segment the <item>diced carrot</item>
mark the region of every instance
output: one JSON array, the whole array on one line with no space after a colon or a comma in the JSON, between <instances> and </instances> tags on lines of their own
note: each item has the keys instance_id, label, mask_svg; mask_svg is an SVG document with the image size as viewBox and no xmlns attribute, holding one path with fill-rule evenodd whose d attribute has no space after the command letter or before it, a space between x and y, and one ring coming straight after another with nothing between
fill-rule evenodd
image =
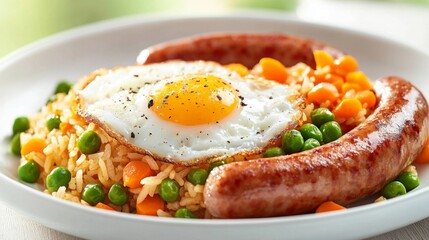
<instances>
[{"instance_id":1,"label":"diced carrot","mask_svg":"<svg viewBox=\"0 0 429 240\"><path fill-rule=\"evenodd\" d=\"M335 108L333 112L336 117L339 118L350 118L354 117L362 110L362 106L361 102L357 99L353 98L346 98L341 101L339 105Z\"/></svg>"},{"instance_id":2,"label":"diced carrot","mask_svg":"<svg viewBox=\"0 0 429 240\"><path fill-rule=\"evenodd\" d=\"M318 68L318 69L314 71L314 80L315 78L314 84L317 84L323 82L330 82L327 79L327 75L328 77L331 71L331 67L330 66L326 66L324 67Z\"/></svg>"},{"instance_id":3,"label":"diced carrot","mask_svg":"<svg viewBox=\"0 0 429 240\"><path fill-rule=\"evenodd\" d=\"M47 146L46 141L40 138L32 138L21 146L21 155L24 156L30 153L31 152L36 152L43 153L44 148Z\"/></svg>"},{"instance_id":4,"label":"diced carrot","mask_svg":"<svg viewBox=\"0 0 429 240\"><path fill-rule=\"evenodd\" d=\"M337 88L333 84L329 83L324 83L324 82L318 84L311 89L308 93L308 101L320 104L326 102L328 99L331 103L338 99L339 95Z\"/></svg>"},{"instance_id":5,"label":"diced carrot","mask_svg":"<svg viewBox=\"0 0 429 240\"><path fill-rule=\"evenodd\" d=\"M322 68L326 66L332 66L334 62L334 60L332 56L325 51L321 50L315 50L313 53L317 69L318 68Z\"/></svg>"},{"instance_id":6,"label":"diced carrot","mask_svg":"<svg viewBox=\"0 0 429 240\"><path fill-rule=\"evenodd\" d=\"M154 173L148 164L142 161L140 161L134 160L136 161L131 161L124 167L123 172L123 178L124 186L131 188L137 188L143 186L140 182L143 178L154 175Z\"/></svg>"},{"instance_id":7,"label":"diced carrot","mask_svg":"<svg viewBox=\"0 0 429 240\"><path fill-rule=\"evenodd\" d=\"M61 122L59 128L60 126L60 129L62 133L63 134L64 134L71 131L73 129L73 125L70 124L66 122Z\"/></svg>"},{"instance_id":8,"label":"diced carrot","mask_svg":"<svg viewBox=\"0 0 429 240\"><path fill-rule=\"evenodd\" d=\"M348 209L332 201L327 201L323 203L316 209L316 211L314 212L319 213L333 211L341 210L345 210Z\"/></svg>"},{"instance_id":9,"label":"diced carrot","mask_svg":"<svg viewBox=\"0 0 429 240\"><path fill-rule=\"evenodd\" d=\"M363 72L359 71L360 72L351 72L346 75L346 82L359 84L361 86L362 90L368 90L372 89L372 85L370 81L367 77Z\"/></svg>"},{"instance_id":10,"label":"diced carrot","mask_svg":"<svg viewBox=\"0 0 429 240\"><path fill-rule=\"evenodd\" d=\"M348 90L347 92L343 93L342 99L343 97L343 99L350 98L356 98L356 91L353 89Z\"/></svg>"},{"instance_id":11,"label":"diced carrot","mask_svg":"<svg viewBox=\"0 0 429 240\"><path fill-rule=\"evenodd\" d=\"M366 107L369 109L375 106L377 100L375 95L373 91L369 90L365 90L357 92L356 97L362 104L366 104Z\"/></svg>"},{"instance_id":12,"label":"diced carrot","mask_svg":"<svg viewBox=\"0 0 429 240\"><path fill-rule=\"evenodd\" d=\"M101 202L100 202L96 204L95 207L101 209L114 211L114 209L108 205Z\"/></svg>"},{"instance_id":13,"label":"diced carrot","mask_svg":"<svg viewBox=\"0 0 429 240\"><path fill-rule=\"evenodd\" d=\"M324 82L328 82L331 83L337 88L338 92L341 92L342 88L343 83L344 85L344 80L341 76L331 73L329 73L325 75L325 77Z\"/></svg>"},{"instance_id":14,"label":"diced carrot","mask_svg":"<svg viewBox=\"0 0 429 240\"><path fill-rule=\"evenodd\" d=\"M337 72L342 75L346 75L347 73L356 71L358 68L358 64L357 60L353 57L349 55L346 55L334 61L334 64Z\"/></svg>"},{"instance_id":15,"label":"diced carrot","mask_svg":"<svg viewBox=\"0 0 429 240\"><path fill-rule=\"evenodd\" d=\"M228 69L236 72L241 76L245 76L249 74L249 69L245 66L241 64L237 63L234 63L230 64L223 66Z\"/></svg>"},{"instance_id":16,"label":"diced carrot","mask_svg":"<svg viewBox=\"0 0 429 240\"><path fill-rule=\"evenodd\" d=\"M354 89L356 91L360 91L361 88L359 84L355 83L345 82L347 83L344 83L341 87L342 92L344 93L352 89Z\"/></svg>"},{"instance_id":17,"label":"diced carrot","mask_svg":"<svg viewBox=\"0 0 429 240\"><path fill-rule=\"evenodd\" d=\"M165 204L161 197L159 195L155 195L152 197L148 196L141 202L136 205L136 210L137 214L144 215L146 215L157 216L157 212L159 209L163 210L164 208L164 204Z\"/></svg>"},{"instance_id":18,"label":"diced carrot","mask_svg":"<svg viewBox=\"0 0 429 240\"><path fill-rule=\"evenodd\" d=\"M276 81L280 83L284 83L286 81L287 75L286 68L282 63L275 59L271 58L262 58L259 62L260 65L262 69L262 75L264 78Z\"/></svg>"},{"instance_id":19,"label":"diced carrot","mask_svg":"<svg viewBox=\"0 0 429 240\"><path fill-rule=\"evenodd\" d=\"M417 158L416 157L415 163L429 163L429 137L427 137L426 142L424 146L422 151Z\"/></svg>"},{"instance_id":20,"label":"diced carrot","mask_svg":"<svg viewBox=\"0 0 429 240\"><path fill-rule=\"evenodd\" d=\"M337 80L333 81L332 84L336 87L338 92L341 92L342 90L342 85L344 84L344 80L340 77L341 78L337 78Z\"/></svg>"}]
</instances>

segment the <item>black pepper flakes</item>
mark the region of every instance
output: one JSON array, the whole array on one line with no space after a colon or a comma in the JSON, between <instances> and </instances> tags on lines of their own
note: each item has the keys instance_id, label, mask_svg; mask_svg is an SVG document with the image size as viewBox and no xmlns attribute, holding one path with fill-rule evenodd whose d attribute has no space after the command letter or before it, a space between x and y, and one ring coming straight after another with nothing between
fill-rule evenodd
<instances>
[{"instance_id":1,"label":"black pepper flakes","mask_svg":"<svg viewBox=\"0 0 429 240\"><path fill-rule=\"evenodd\" d=\"M133 132L131 132L131 138L135 138L135 133Z\"/></svg>"},{"instance_id":2,"label":"black pepper flakes","mask_svg":"<svg viewBox=\"0 0 429 240\"><path fill-rule=\"evenodd\" d=\"M166 103L168 99L170 96L171 95L166 95L163 100L162 103L163 104L168 104Z\"/></svg>"},{"instance_id":3,"label":"black pepper flakes","mask_svg":"<svg viewBox=\"0 0 429 240\"><path fill-rule=\"evenodd\" d=\"M153 105L154 103L152 98L148 103L148 109L150 109Z\"/></svg>"}]
</instances>

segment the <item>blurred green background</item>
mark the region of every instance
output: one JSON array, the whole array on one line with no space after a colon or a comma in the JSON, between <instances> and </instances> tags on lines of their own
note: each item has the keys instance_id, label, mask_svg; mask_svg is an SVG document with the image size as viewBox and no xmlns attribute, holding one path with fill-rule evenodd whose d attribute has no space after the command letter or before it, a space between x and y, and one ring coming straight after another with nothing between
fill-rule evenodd
<instances>
[{"instance_id":1,"label":"blurred green background","mask_svg":"<svg viewBox=\"0 0 429 240\"><path fill-rule=\"evenodd\" d=\"M28 43L54 33L84 24L117 17L153 13L190 14L205 14L221 12L229 9L240 8L271 8L290 11L294 9L296 4L296 0L183 0L76 0L0 0L0 27L1 31L0 46L0 57Z\"/></svg>"},{"instance_id":2,"label":"blurred green background","mask_svg":"<svg viewBox=\"0 0 429 240\"><path fill-rule=\"evenodd\" d=\"M220 13L236 9L274 9L284 11L293 12L299 4L299 0L122 0L13 0L0 0L0 58L14 50L36 40L49 35L81 25L102 20L124 16L159 13L170 14L195 14L199 15ZM389 2L398 2L412 4L420 4L429 6L429 0L392 0Z\"/></svg>"}]
</instances>

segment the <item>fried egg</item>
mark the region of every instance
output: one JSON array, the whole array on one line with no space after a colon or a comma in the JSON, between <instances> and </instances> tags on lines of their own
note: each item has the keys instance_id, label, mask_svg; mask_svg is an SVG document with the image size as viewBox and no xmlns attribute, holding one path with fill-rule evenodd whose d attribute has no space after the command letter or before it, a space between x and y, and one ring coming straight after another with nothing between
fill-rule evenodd
<instances>
[{"instance_id":1,"label":"fried egg","mask_svg":"<svg viewBox=\"0 0 429 240\"><path fill-rule=\"evenodd\" d=\"M303 114L301 108L303 101L296 91L289 86L250 75L243 77L237 73L213 62L198 61L192 62L171 61L162 63L139 66L132 66L113 69L90 79L78 91L79 105L78 112L87 119L101 126L109 135L138 152L150 155L159 160L186 165L204 163L238 155L249 157L259 154L266 148L274 143L283 132L296 126Z\"/></svg>"}]
</instances>

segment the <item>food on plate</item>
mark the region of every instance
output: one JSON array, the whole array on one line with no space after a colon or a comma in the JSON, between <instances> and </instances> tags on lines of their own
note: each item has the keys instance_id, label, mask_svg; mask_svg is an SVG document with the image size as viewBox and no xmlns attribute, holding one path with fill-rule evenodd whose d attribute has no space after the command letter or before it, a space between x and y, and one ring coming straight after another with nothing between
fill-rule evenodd
<instances>
[{"instance_id":1,"label":"food on plate","mask_svg":"<svg viewBox=\"0 0 429 240\"><path fill-rule=\"evenodd\" d=\"M295 127L302 116L303 100L294 89L286 85L249 75L245 78L233 71L213 62L195 62L172 61L164 63L120 68L101 73L78 86L78 113L89 122L93 122L119 141L139 153L151 156L156 160L185 165L192 165L205 163L239 155L243 158L249 158L257 154L277 140L282 133Z\"/></svg>"},{"instance_id":2,"label":"food on plate","mask_svg":"<svg viewBox=\"0 0 429 240\"><path fill-rule=\"evenodd\" d=\"M140 64L145 64L161 62L174 59L179 59L187 61L203 60L210 61L214 61L223 65L234 64L239 64L247 68L252 69L262 58L270 58L280 62L282 65L290 67L298 63L305 63L314 69L316 66L315 57L312 52L315 50L322 50L332 59L337 58L345 54L335 48L314 40L283 34L249 34L245 33L225 34L219 33L187 38L159 44L143 50L138 56L137 61ZM268 64L271 65L279 65L277 64ZM243 71L243 67L239 68Z\"/></svg>"},{"instance_id":3,"label":"food on plate","mask_svg":"<svg viewBox=\"0 0 429 240\"><path fill-rule=\"evenodd\" d=\"M426 140L426 143L421 153L415 161L417 162L415 163L429 163L429 136Z\"/></svg>"},{"instance_id":4,"label":"food on plate","mask_svg":"<svg viewBox=\"0 0 429 240\"><path fill-rule=\"evenodd\" d=\"M19 118L13 128L14 136L10 150L21 157L22 166L18 171L18 177L25 182L37 182L45 186L45 192L59 198L102 209L156 216L184 218L232 218L277 216L344 209L350 203L380 191L387 199L412 190L419 185L418 176L411 171L405 171L423 148L428 134L428 106L422 94L408 82L396 77L384 77L373 83L360 70L356 59L333 48L312 40L277 34L225 34L191 39L155 46L142 52L137 60L143 65L98 70L85 77L72 87L64 81L45 106L34 116Z\"/></svg>"},{"instance_id":5,"label":"food on plate","mask_svg":"<svg viewBox=\"0 0 429 240\"><path fill-rule=\"evenodd\" d=\"M345 210L346 208L332 201L327 201L323 203L316 209L315 213L329 212L332 211Z\"/></svg>"},{"instance_id":6,"label":"food on plate","mask_svg":"<svg viewBox=\"0 0 429 240\"><path fill-rule=\"evenodd\" d=\"M260 159L244 162L234 162L216 169L208 178L205 189L205 205L213 215L220 217L239 217L266 216L301 213L317 207L322 201L331 200L343 205L372 194L381 189L387 181L394 178L416 158L422 147L427 134L428 120L427 104L422 95L409 83L399 78L390 77L381 79L374 86L375 90L379 96L378 106L366 120L339 139L319 147L303 152L275 158L268 160ZM276 200L269 200L267 195ZM313 201L303 201L309 198Z\"/></svg>"}]
</instances>

